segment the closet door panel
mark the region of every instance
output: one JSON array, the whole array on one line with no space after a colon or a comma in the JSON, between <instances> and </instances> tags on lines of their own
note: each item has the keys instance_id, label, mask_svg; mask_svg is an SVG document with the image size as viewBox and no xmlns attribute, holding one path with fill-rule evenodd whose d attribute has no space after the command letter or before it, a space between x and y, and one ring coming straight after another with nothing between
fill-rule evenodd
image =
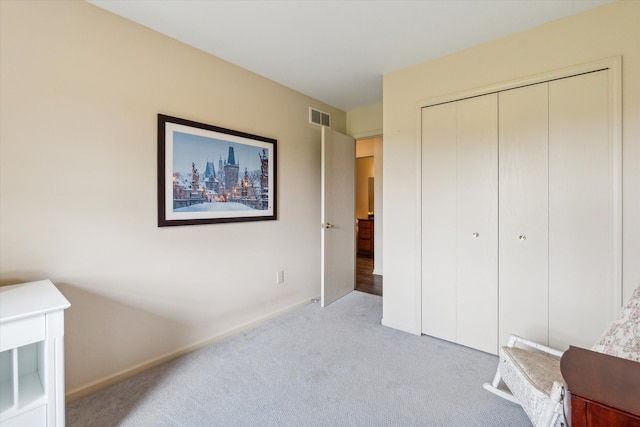
<instances>
[{"instance_id":1,"label":"closet door panel","mask_svg":"<svg viewBox=\"0 0 640 427\"><path fill-rule=\"evenodd\" d=\"M549 233L549 266L550 288L549 303L550 345L562 349L567 348L569 344L589 348L613 319L613 231L613 197L612 166L609 135L608 70L555 81L549 83L549 140L550 154Z\"/></svg>"},{"instance_id":2,"label":"closet door panel","mask_svg":"<svg viewBox=\"0 0 640 427\"><path fill-rule=\"evenodd\" d=\"M456 103L451 103L422 109L422 333L451 341L456 341L456 150Z\"/></svg>"},{"instance_id":3,"label":"closet door panel","mask_svg":"<svg viewBox=\"0 0 640 427\"><path fill-rule=\"evenodd\" d=\"M498 302L497 281L498 277L497 242L498 201L497 188L498 161L497 108L497 94L491 94L457 102L457 254L457 342L461 344L495 354L497 350L497 319Z\"/></svg>"},{"instance_id":4,"label":"closet door panel","mask_svg":"<svg viewBox=\"0 0 640 427\"><path fill-rule=\"evenodd\" d=\"M509 335L516 334L543 344L548 344L548 83L542 83L499 93L499 260L499 345L506 345Z\"/></svg>"}]
</instances>

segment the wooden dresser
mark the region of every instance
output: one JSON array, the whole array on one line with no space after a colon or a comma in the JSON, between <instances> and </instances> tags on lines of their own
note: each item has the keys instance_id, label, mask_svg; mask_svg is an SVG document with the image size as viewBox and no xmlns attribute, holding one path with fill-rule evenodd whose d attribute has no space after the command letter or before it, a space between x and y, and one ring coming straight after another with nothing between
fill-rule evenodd
<instances>
[{"instance_id":1,"label":"wooden dresser","mask_svg":"<svg viewBox=\"0 0 640 427\"><path fill-rule=\"evenodd\" d=\"M564 354L561 360L561 370L570 398L570 427L640 427L640 363L576 347L571 347Z\"/></svg>"},{"instance_id":2,"label":"wooden dresser","mask_svg":"<svg viewBox=\"0 0 640 427\"><path fill-rule=\"evenodd\" d=\"M373 257L374 253L374 219L358 219L358 231L357 235L358 239L357 246L357 254L360 256Z\"/></svg>"}]
</instances>

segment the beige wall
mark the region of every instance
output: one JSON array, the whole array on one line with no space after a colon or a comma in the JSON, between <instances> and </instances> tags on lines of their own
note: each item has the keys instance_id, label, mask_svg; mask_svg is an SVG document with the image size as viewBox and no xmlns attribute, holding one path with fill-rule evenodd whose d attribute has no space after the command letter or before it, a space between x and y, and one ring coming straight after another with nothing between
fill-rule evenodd
<instances>
[{"instance_id":1,"label":"beige wall","mask_svg":"<svg viewBox=\"0 0 640 427\"><path fill-rule=\"evenodd\" d=\"M383 125L383 117L382 113L383 109L382 104L378 104L360 109L347 112L347 134L357 139L382 135Z\"/></svg>"},{"instance_id":2,"label":"beige wall","mask_svg":"<svg viewBox=\"0 0 640 427\"><path fill-rule=\"evenodd\" d=\"M356 140L356 158L373 156L374 148L374 142L376 138L368 138L364 139L360 139Z\"/></svg>"},{"instance_id":3,"label":"beige wall","mask_svg":"<svg viewBox=\"0 0 640 427\"><path fill-rule=\"evenodd\" d=\"M1 91L0 118L0 283L6 285L49 277L72 303L66 318L66 384L73 397L142 366L306 302L319 295L320 128L308 124L309 105L331 113L335 130L346 132L345 113L84 2L74 1L4 1L0 1L0 83ZM278 221L158 228L156 217L156 114L161 113L278 139ZM285 284L276 285L276 270L285 269Z\"/></svg>"},{"instance_id":4,"label":"beige wall","mask_svg":"<svg viewBox=\"0 0 640 427\"><path fill-rule=\"evenodd\" d=\"M420 200L419 103L427 99L479 88L622 54L623 122L623 292L626 299L640 282L640 166L640 51L640 1L619 1L486 44L385 75L383 84L384 104L384 203L385 221L384 232L385 286L383 316L383 324L414 333L420 333L420 255L419 204Z\"/></svg>"}]
</instances>

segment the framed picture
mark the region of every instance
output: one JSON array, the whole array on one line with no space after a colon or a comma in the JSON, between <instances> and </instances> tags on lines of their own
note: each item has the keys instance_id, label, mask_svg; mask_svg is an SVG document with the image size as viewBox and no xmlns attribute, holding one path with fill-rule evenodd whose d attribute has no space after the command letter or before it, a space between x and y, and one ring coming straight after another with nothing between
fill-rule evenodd
<instances>
[{"instance_id":1,"label":"framed picture","mask_svg":"<svg viewBox=\"0 0 640 427\"><path fill-rule=\"evenodd\" d=\"M277 140L169 116L158 114L158 226L191 225L277 219L276 179L277 175L276 162Z\"/></svg>"}]
</instances>

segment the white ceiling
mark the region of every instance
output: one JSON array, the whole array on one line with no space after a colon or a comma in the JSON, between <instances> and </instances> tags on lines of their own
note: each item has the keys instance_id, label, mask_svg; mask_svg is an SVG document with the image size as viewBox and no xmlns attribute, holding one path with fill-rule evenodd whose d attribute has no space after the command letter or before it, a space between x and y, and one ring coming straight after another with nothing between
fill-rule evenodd
<instances>
[{"instance_id":1,"label":"white ceiling","mask_svg":"<svg viewBox=\"0 0 640 427\"><path fill-rule=\"evenodd\" d=\"M607 3L612 0L315 0L87 0L93 4L235 64L345 111L353 110L382 102L382 78L383 74L492 40Z\"/></svg>"}]
</instances>

